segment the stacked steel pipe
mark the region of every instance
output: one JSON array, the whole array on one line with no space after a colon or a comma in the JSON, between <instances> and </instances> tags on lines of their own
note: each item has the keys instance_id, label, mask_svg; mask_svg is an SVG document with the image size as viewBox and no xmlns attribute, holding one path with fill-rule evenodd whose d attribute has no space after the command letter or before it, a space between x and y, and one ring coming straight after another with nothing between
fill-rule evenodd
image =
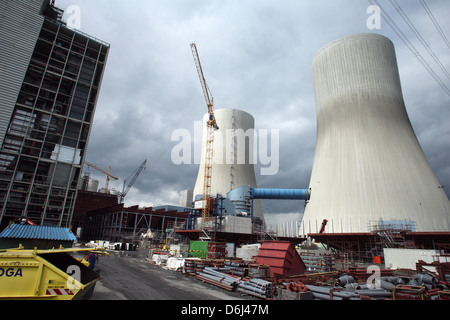
<instances>
[{"instance_id":1,"label":"stacked steel pipe","mask_svg":"<svg viewBox=\"0 0 450 320\"><path fill-rule=\"evenodd\" d=\"M207 255L208 259L221 259L225 257L226 255L226 243L221 243L217 242L217 243L212 242L207 244Z\"/></svg>"},{"instance_id":2,"label":"stacked steel pipe","mask_svg":"<svg viewBox=\"0 0 450 320\"><path fill-rule=\"evenodd\" d=\"M306 287L312 292L315 299L322 300L351 300L374 299L383 299L392 298L397 300L401 299L414 300L437 299L440 291L438 290L446 289L446 286L440 285L438 279L428 274L415 274L411 279L397 276L383 276L378 279L372 284L364 283L357 283L352 275L346 274L342 274L337 280L334 286L320 286L307 284Z\"/></svg>"},{"instance_id":3,"label":"stacked steel pipe","mask_svg":"<svg viewBox=\"0 0 450 320\"><path fill-rule=\"evenodd\" d=\"M255 279L244 280L239 277L233 276L227 273L231 273L231 267L225 267L219 268L213 267L206 267L195 276L200 280L217 286L230 291L234 291L234 290L261 298L266 299L274 297L276 295L276 291L272 283L272 282L261 279Z\"/></svg>"},{"instance_id":4,"label":"stacked steel pipe","mask_svg":"<svg viewBox=\"0 0 450 320\"><path fill-rule=\"evenodd\" d=\"M237 286L240 279L225 273L225 271L230 272L230 268L219 268L219 269L212 267L205 267L202 271L197 274L196 277L198 279L217 286L227 290L231 291L235 290Z\"/></svg>"},{"instance_id":5,"label":"stacked steel pipe","mask_svg":"<svg viewBox=\"0 0 450 320\"><path fill-rule=\"evenodd\" d=\"M229 266L231 270L231 274L235 276L243 277L247 276L248 272L248 265L245 263L241 261L226 261L225 264L225 266Z\"/></svg>"},{"instance_id":6,"label":"stacked steel pipe","mask_svg":"<svg viewBox=\"0 0 450 320\"><path fill-rule=\"evenodd\" d=\"M249 267L248 272L248 276L251 278L266 279L270 277L270 270L269 266L260 264L250 264Z\"/></svg>"},{"instance_id":7,"label":"stacked steel pipe","mask_svg":"<svg viewBox=\"0 0 450 320\"><path fill-rule=\"evenodd\" d=\"M184 272L188 274L194 274L195 272L195 262L194 260L186 259L185 262Z\"/></svg>"},{"instance_id":8,"label":"stacked steel pipe","mask_svg":"<svg viewBox=\"0 0 450 320\"><path fill-rule=\"evenodd\" d=\"M238 284L237 291L248 294L265 299L272 298L276 295L276 291L272 283L272 282L260 279L249 279L249 281L245 281L241 280Z\"/></svg>"}]
</instances>

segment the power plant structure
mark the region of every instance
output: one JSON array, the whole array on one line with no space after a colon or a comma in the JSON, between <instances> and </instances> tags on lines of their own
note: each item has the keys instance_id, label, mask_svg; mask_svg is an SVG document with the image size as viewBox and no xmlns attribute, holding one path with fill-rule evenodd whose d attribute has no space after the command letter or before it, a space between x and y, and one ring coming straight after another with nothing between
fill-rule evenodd
<instances>
[{"instance_id":1,"label":"power plant structure","mask_svg":"<svg viewBox=\"0 0 450 320\"><path fill-rule=\"evenodd\" d=\"M191 195L194 210L190 210L189 218L187 222L186 230L194 230L204 234L202 238L212 240L220 231L222 237L227 236L222 232L231 233L238 233L242 235L265 234L266 230L261 205L259 199L293 199L291 190L297 200L300 193L303 201L309 198L309 190L292 190L257 189L254 168L255 159L254 152L255 134L254 127L254 118L249 113L235 109L220 109L215 112L214 107L214 100L205 79L195 42L190 44L208 111L203 117L201 161L195 186L193 191L183 190L180 194L180 204L189 204L186 196ZM198 218L198 209L202 210L201 218Z\"/></svg>"},{"instance_id":2,"label":"power plant structure","mask_svg":"<svg viewBox=\"0 0 450 320\"><path fill-rule=\"evenodd\" d=\"M211 180L211 194L213 198L211 214L216 224L215 231L220 233L221 238L226 238L233 234L242 238L251 238L251 234L263 234L267 232L260 199L285 200L309 200L310 191L306 189L282 189L258 188L256 181L253 156L254 128L254 117L245 111L234 109L216 109L215 118L219 127L214 133L214 144ZM208 113L203 118L202 153L196 184L192 193L193 197L194 209L198 210L202 208L202 190L203 190L206 147ZM200 229L201 223L193 211L190 216L187 230L193 230ZM180 193L184 199L189 191L185 190ZM179 232L186 235L190 232ZM195 217L198 221L192 221Z\"/></svg>"},{"instance_id":3,"label":"power plant structure","mask_svg":"<svg viewBox=\"0 0 450 320\"><path fill-rule=\"evenodd\" d=\"M305 209L301 225L301 234L318 233L323 221L327 221L325 233L369 232L374 224L405 222L412 231L425 232L450 231L450 205L447 197L428 162L411 125L403 98L394 45L388 38L377 34L357 34L341 38L328 44L317 53L312 62L312 72L317 114L317 131L315 155L310 182L311 197Z\"/></svg>"},{"instance_id":4,"label":"power plant structure","mask_svg":"<svg viewBox=\"0 0 450 320\"><path fill-rule=\"evenodd\" d=\"M95 297L124 298L137 296L141 298L218 297L247 300L243 295L272 300L450 300L450 204L421 147L411 124L404 102L394 45L388 38L377 34L356 34L337 39L320 50L311 62L317 117L316 149L309 186L302 189L262 188L257 186L257 154L269 146L255 143L260 139L255 131L255 118L248 112L232 108L214 109L214 101L206 83L195 42L191 47L208 111L202 118L202 149L194 189L180 191L179 206L169 204L125 206L125 197L146 165L147 159L124 180L121 191L109 187L109 179L120 180L113 173L85 160L87 148L110 45L69 26L63 19L64 11L55 7L55 0L29 0L25 1L0 1L0 177L0 264L0 298L35 299L87 298L92 295L99 270L92 259L98 252L117 257L101 260L105 275L118 274L104 283L105 290ZM301 201L305 203L303 216L299 209L297 221L284 220L273 229L267 226L260 201ZM153 278L158 277L169 284L155 266L184 274L159 294ZM137 294L135 286L109 286L117 279L128 284L130 264L137 271L140 283ZM188 305L180 314L213 314L215 310ZM90 167L107 176L103 189L90 174ZM225 311L242 315L250 311L242 305ZM268 314L269 307L259 303L253 314ZM211 291L210 284L233 293L229 295ZM170 194L169 180L155 186ZM86 260L68 255L91 252ZM177 285L191 281L199 281L194 292L188 284ZM152 156L164 160L167 153L158 154L155 147ZM85 291L80 295L68 282ZM31 256L39 259L38 263L28 263ZM84 267L73 274L69 267ZM28 269L35 269L38 278L32 276ZM290 179L298 182L293 171Z\"/></svg>"},{"instance_id":5,"label":"power plant structure","mask_svg":"<svg viewBox=\"0 0 450 320\"><path fill-rule=\"evenodd\" d=\"M110 46L105 42L67 26L63 19L64 11L56 7L53 0L31 0L29 1L0 1L0 37L1 41L0 50L0 202L0 227L7 225L11 220L26 218L38 224L62 227L70 227L77 196L77 190L86 153Z\"/></svg>"},{"instance_id":6,"label":"power plant structure","mask_svg":"<svg viewBox=\"0 0 450 320\"><path fill-rule=\"evenodd\" d=\"M220 194L224 196L231 190L242 186L257 187L253 159L254 119L252 115L244 111L235 109L216 109L215 114L216 120L219 125L219 130L214 132L214 143L211 186L211 195ZM202 195L205 157L206 150L205 150L207 134L206 122L208 115L203 116L203 129L201 159L198 174L193 193L194 199L198 201L198 195ZM253 209L253 216L263 218L261 206L258 201Z\"/></svg>"},{"instance_id":7,"label":"power plant structure","mask_svg":"<svg viewBox=\"0 0 450 320\"><path fill-rule=\"evenodd\" d=\"M252 233L252 221L258 220L260 226L264 220L260 200L251 202L249 189L257 187L254 168L253 153L254 131L254 117L245 111L234 109L216 109L215 118L220 129L214 131L214 140L211 167L210 193L213 198L224 198L232 200L242 201L245 205L223 211L223 228L229 229L224 224L235 224L234 219L242 220L240 224L248 225L244 233ZM209 114L205 114L203 118L203 126L201 159L197 178L193 192L194 208L201 209L204 184L205 166L207 147L206 141L208 137L207 130L207 122ZM234 189L240 189L233 193L234 197L230 199L227 194ZM236 211L242 218L232 218L236 216ZM216 209L212 214L220 215ZM222 229L222 223L219 224Z\"/></svg>"}]
</instances>

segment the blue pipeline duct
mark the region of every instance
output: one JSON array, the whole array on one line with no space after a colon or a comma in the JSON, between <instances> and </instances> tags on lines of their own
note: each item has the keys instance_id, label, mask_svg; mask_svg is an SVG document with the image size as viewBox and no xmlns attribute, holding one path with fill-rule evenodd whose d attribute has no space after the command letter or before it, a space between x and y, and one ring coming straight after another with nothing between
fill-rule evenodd
<instances>
[{"instance_id":1,"label":"blue pipeline duct","mask_svg":"<svg viewBox=\"0 0 450 320\"><path fill-rule=\"evenodd\" d=\"M292 200L309 200L310 194L310 189L271 189L255 188L251 188L251 199L269 199Z\"/></svg>"}]
</instances>

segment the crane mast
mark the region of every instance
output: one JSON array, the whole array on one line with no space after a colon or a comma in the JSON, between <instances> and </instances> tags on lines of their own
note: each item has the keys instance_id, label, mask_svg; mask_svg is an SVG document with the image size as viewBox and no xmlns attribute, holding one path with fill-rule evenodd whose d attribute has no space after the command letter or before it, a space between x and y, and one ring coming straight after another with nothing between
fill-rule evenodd
<instances>
[{"instance_id":1,"label":"crane mast","mask_svg":"<svg viewBox=\"0 0 450 320\"><path fill-rule=\"evenodd\" d=\"M133 185L134 183L137 179L142 170L145 169L146 164L147 160L145 160L140 166L134 174L134 175L131 181L125 189L126 181L127 180L124 180L123 187L123 189L121 193L119 193L119 204L123 203L126 195Z\"/></svg>"},{"instance_id":2,"label":"crane mast","mask_svg":"<svg viewBox=\"0 0 450 320\"><path fill-rule=\"evenodd\" d=\"M114 176L110 173L111 169L111 166L109 166L108 171L106 171L89 162L85 161L85 163L86 165L95 169L105 174L106 176L106 181L104 191L104 193L108 193L109 189L109 182L110 178L113 178L114 180L118 180L118 177Z\"/></svg>"},{"instance_id":3,"label":"crane mast","mask_svg":"<svg viewBox=\"0 0 450 320\"><path fill-rule=\"evenodd\" d=\"M191 48L194 59L207 106L208 111L207 132L205 154L204 181L203 188L202 211L202 219L203 225L207 224L210 218L211 202L211 186L212 168L213 154L214 134L214 130L219 130L214 114L214 100L211 96L205 80L199 57L196 44L192 42Z\"/></svg>"}]
</instances>

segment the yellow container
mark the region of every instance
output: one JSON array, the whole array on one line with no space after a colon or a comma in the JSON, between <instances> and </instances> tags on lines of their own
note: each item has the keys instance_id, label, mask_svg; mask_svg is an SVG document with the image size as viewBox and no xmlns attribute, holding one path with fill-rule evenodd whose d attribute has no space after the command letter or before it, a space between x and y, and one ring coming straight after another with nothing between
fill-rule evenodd
<instances>
[{"instance_id":1,"label":"yellow container","mask_svg":"<svg viewBox=\"0 0 450 320\"><path fill-rule=\"evenodd\" d=\"M100 275L70 255L70 253L79 252L95 252L101 254L107 254L104 249L78 249L74 248L68 249L40 250L25 250L21 248L15 249L0 250L0 299L33 299L56 300L67 300L87 298L92 294L96 282L101 279Z\"/></svg>"}]
</instances>

